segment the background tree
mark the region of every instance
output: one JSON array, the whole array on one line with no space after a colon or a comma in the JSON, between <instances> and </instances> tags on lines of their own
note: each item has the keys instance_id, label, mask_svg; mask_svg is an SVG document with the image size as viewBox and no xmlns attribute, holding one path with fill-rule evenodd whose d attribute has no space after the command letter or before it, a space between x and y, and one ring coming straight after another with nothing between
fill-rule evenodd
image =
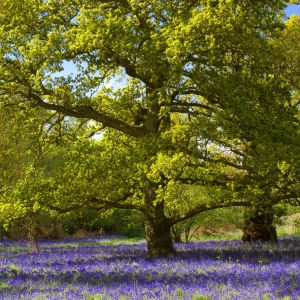
<instances>
[{"instance_id":1,"label":"background tree","mask_svg":"<svg viewBox=\"0 0 300 300\"><path fill-rule=\"evenodd\" d=\"M46 178L52 175L55 170L58 166L63 164L62 155L65 150L61 146L56 148L53 144L57 139L57 132L52 130L53 122L53 116L46 111L36 108L15 107L15 105L1 108L0 113L1 117L0 126L2 137L0 144L1 148L0 157L0 181L3 188L0 195L0 210L1 236L5 235L10 237L19 238L30 237L35 239L37 235L45 237L48 235L41 233L41 227L50 227L56 217L55 213L51 215L48 210L43 210L35 200L30 206L25 197L23 204L18 202L13 196L19 183L25 181L27 177L34 173L41 174L41 170ZM45 222L50 223L45 226Z\"/></svg>"},{"instance_id":2,"label":"background tree","mask_svg":"<svg viewBox=\"0 0 300 300\"><path fill-rule=\"evenodd\" d=\"M109 207L140 210L144 215L149 255L166 255L174 252L170 235L170 227L203 211L233 205L253 205L254 198L257 205L266 201L279 201L282 196L278 194L269 198L260 195L266 193L264 181L260 172L270 162L265 155L278 146L273 140L294 129L288 118L295 112L286 103L290 103L290 93L281 80L274 77L273 44L279 28L283 28L282 13L287 1L266 1L257 3L252 1L151 1L145 2L123 1L80 1L72 0L43 2L34 0L24 2L4 0L1 7L0 52L0 95L4 105L38 106L56 114L57 126L52 127L61 132L63 121L73 125L86 124L104 135L100 143L80 142L63 172L48 179L37 175L19 185L20 195L34 197L51 208L62 212L88 205L98 208ZM167 201L164 197L174 185L202 185L221 195L217 201L209 202L201 201L188 211L169 218L165 214ZM63 76L56 73L63 70L63 64L66 60L77 65L77 74ZM126 85L118 90L107 87L107 82L119 76ZM252 151L252 162L247 165L247 157L238 150L245 146ZM264 120L268 126L274 123L271 137L265 134ZM231 150L231 155L221 156L225 149ZM251 177L251 165L255 164L255 176ZM212 144L216 144L216 150L208 148ZM283 197L297 197L290 193Z\"/></svg>"},{"instance_id":3,"label":"background tree","mask_svg":"<svg viewBox=\"0 0 300 300\"><path fill-rule=\"evenodd\" d=\"M26 171L27 165L30 159L30 155L28 152L30 145L30 140L27 136L28 131L25 127L18 131L18 121L24 120L25 114L19 111L18 111L9 108L0 110L0 129L1 133L0 148L0 198L6 193L9 192ZM6 219L2 217L0 219L0 236L3 237L6 233L4 226Z\"/></svg>"},{"instance_id":4,"label":"background tree","mask_svg":"<svg viewBox=\"0 0 300 300\"><path fill-rule=\"evenodd\" d=\"M272 145L279 145L274 149L267 145L269 153L264 153L264 157L274 157L270 161L273 167L264 168L270 171L269 175L272 179L267 188L272 194L281 193L281 198L294 205L299 205L299 201L297 197L299 194L299 147L297 135L295 136L296 128L299 124L299 65L300 41L297 34L300 28L300 20L299 16L293 15L285 23L285 30L280 30L278 38L274 40L275 45L274 54L274 63L277 69L274 77L280 79L290 87L292 95L290 101L283 103L281 109L284 110L283 114L288 110L293 111L289 118L292 120L294 129L290 130L288 126L283 130L284 134ZM274 223L274 210L273 208L274 202L270 201L270 206L252 208L246 215L246 225L244 229L244 233L243 240L247 241L261 239L267 239L276 240L276 233ZM272 130L275 126L270 124ZM296 197L288 197L293 194ZM266 195L263 197L272 198ZM266 171L263 172L266 177Z\"/></svg>"}]
</instances>

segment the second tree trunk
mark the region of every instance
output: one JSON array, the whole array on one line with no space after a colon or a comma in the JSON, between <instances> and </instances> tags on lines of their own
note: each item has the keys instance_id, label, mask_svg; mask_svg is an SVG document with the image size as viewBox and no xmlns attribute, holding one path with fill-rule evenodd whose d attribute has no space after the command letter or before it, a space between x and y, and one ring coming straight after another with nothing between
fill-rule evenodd
<instances>
[{"instance_id":1,"label":"second tree trunk","mask_svg":"<svg viewBox=\"0 0 300 300\"><path fill-rule=\"evenodd\" d=\"M265 242L269 241L273 243L277 243L277 237L276 228L274 224L274 213L272 209L267 209L259 211L254 209L249 209L251 210L246 211L245 215L243 231L243 235L242 238L243 242L254 242L258 241Z\"/></svg>"}]
</instances>

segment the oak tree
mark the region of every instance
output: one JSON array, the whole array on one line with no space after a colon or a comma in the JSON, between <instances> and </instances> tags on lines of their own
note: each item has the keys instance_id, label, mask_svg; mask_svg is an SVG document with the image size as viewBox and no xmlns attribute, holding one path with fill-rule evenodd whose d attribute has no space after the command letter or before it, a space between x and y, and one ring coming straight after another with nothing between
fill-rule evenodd
<instances>
[{"instance_id":1,"label":"oak tree","mask_svg":"<svg viewBox=\"0 0 300 300\"><path fill-rule=\"evenodd\" d=\"M40 202L62 212L88 205L101 209L107 207L140 210L144 215L149 255L166 255L174 252L170 235L170 227L203 211L222 207L243 205L251 207L253 203L278 202L285 198L296 197L294 191L282 192L272 184L280 179L279 173L273 178L272 167L285 166L279 154L289 150L288 143L297 130L297 123L291 121L296 108L291 104L290 87L280 78L275 76L273 41L284 27L283 11L288 2L277 0L260 1L224 0L183 1L79 0L27 0L22 2L15 0L3 0L0 10L0 94L2 105L37 106L50 111L59 131L65 122L88 128L86 135L101 134L101 141L92 142L82 138L63 171L50 179L39 177L27 184L27 195L33 195L39 189ZM205 185L207 195L211 193L220 197L199 196L199 203L186 211L178 211L177 216L167 217L165 213L166 206L173 201L172 196L186 185ZM71 63L78 69L72 74L64 69L67 63ZM120 88L113 88L110 84L112 80L120 80ZM270 166L270 154L275 160ZM264 175L269 180L266 189ZM281 137L284 143L276 142Z\"/></svg>"}]
</instances>

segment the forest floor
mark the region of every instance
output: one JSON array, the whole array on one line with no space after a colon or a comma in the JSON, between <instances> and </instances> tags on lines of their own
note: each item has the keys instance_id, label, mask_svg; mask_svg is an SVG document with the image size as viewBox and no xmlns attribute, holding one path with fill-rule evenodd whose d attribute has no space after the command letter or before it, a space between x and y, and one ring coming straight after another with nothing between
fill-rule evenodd
<instances>
[{"instance_id":1,"label":"forest floor","mask_svg":"<svg viewBox=\"0 0 300 300\"><path fill-rule=\"evenodd\" d=\"M178 253L177 256L157 259L147 259L146 241L142 239L128 239L121 236L95 236L82 238L73 238L61 240L39 240L41 252L36 254L35 249L30 241L0 240L0 299L90 299L129 299L190 299L194 300L215 299L256 299L272 300L278 299L293 300L300 299L300 237L294 236L279 238L278 244L244 244L239 240L212 240L194 241L187 244L179 243L174 245Z\"/></svg>"}]
</instances>

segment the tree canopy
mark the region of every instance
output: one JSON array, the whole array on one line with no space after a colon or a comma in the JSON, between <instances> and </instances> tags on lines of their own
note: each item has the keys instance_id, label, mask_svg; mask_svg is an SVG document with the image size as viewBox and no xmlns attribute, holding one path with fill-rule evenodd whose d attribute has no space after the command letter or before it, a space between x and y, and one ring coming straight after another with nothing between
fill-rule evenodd
<instances>
[{"instance_id":1,"label":"tree canopy","mask_svg":"<svg viewBox=\"0 0 300 300\"><path fill-rule=\"evenodd\" d=\"M67 156L65 165L51 176L30 176L19 184L15 192L22 201L31 199L61 212L87 205L102 209L108 207L140 210L144 213L149 254L155 256L174 252L170 237L170 226L202 211L229 206L269 206L287 199L297 200L299 193L299 138L298 66L295 62L299 55L299 42L293 30L299 25L299 17L283 22L283 11L288 1L185 1L77 0L51 1L29 0L21 2L4 0L0 12L0 97L3 106L17 106L24 109L39 107L49 111L52 124L48 133L56 132L59 138L67 134L80 137ZM199 201L187 210L179 209L177 215L166 218L165 207L176 201L176 193L192 186L199 187ZM60 73L68 61L77 67L75 74ZM120 88L111 87L111 80L120 80ZM102 135L98 142L90 139L95 132ZM284 42L284 38L297 45L291 49ZM297 53L293 61L290 50ZM298 69L292 73L291 64Z\"/></svg>"}]
</instances>

